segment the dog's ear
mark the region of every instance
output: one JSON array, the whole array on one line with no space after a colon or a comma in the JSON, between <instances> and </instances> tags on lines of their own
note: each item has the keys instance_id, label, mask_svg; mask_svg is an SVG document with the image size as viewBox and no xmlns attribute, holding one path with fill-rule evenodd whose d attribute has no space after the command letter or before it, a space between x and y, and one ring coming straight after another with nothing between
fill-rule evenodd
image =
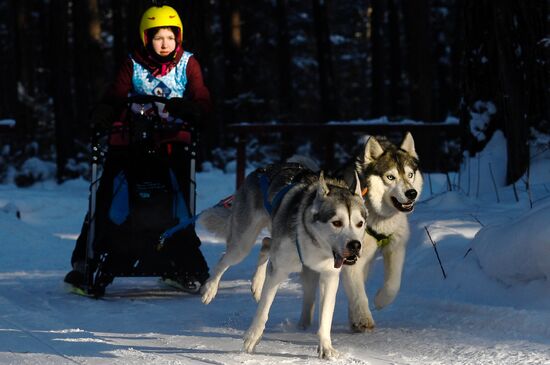
<instances>
[{"instance_id":1,"label":"dog's ear","mask_svg":"<svg viewBox=\"0 0 550 365\"><path fill-rule=\"evenodd\" d=\"M415 147L414 141L411 133L407 132L401 144L400 148L405 151L413 157L417 159L418 159L418 156L416 152Z\"/></svg>"},{"instance_id":2,"label":"dog's ear","mask_svg":"<svg viewBox=\"0 0 550 365\"><path fill-rule=\"evenodd\" d=\"M379 158L384 152L384 150L378 141L374 137L370 137L365 145L364 155L363 160L364 164L368 164Z\"/></svg>"},{"instance_id":3,"label":"dog's ear","mask_svg":"<svg viewBox=\"0 0 550 365\"><path fill-rule=\"evenodd\" d=\"M358 197L362 197L362 190L358 173L355 170L354 174L355 178L355 189L350 189L354 194L360 196Z\"/></svg>"},{"instance_id":4,"label":"dog's ear","mask_svg":"<svg viewBox=\"0 0 550 365\"><path fill-rule=\"evenodd\" d=\"M321 170L319 177L319 185L317 193L318 196L323 197L327 195L328 195L329 191L328 185L326 183L324 176L324 172Z\"/></svg>"}]
</instances>

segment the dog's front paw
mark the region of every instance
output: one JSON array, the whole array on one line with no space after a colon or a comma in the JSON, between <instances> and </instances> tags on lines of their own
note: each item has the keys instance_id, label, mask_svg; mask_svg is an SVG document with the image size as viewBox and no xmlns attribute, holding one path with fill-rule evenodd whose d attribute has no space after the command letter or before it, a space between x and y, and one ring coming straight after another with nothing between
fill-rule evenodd
<instances>
[{"instance_id":1,"label":"dog's front paw","mask_svg":"<svg viewBox=\"0 0 550 365\"><path fill-rule=\"evenodd\" d=\"M371 330L375 328L375 322L370 311L368 307L368 302L362 307L356 308L354 309L350 307L349 310L349 321L352 332L364 332L368 330Z\"/></svg>"},{"instance_id":2,"label":"dog's front paw","mask_svg":"<svg viewBox=\"0 0 550 365\"><path fill-rule=\"evenodd\" d=\"M333 348L331 343L332 342L324 340L326 341L320 341L320 343L318 349L317 348L319 358L326 359L334 359L340 356L339 352Z\"/></svg>"},{"instance_id":3,"label":"dog's front paw","mask_svg":"<svg viewBox=\"0 0 550 365\"><path fill-rule=\"evenodd\" d=\"M201 299L203 304L207 305L208 304L213 300L217 293L218 285L217 283L211 281L207 281L204 286L203 286L201 291L202 293L202 297Z\"/></svg>"},{"instance_id":4,"label":"dog's front paw","mask_svg":"<svg viewBox=\"0 0 550 365\"><path fill-rule=\"evenodd\" d=\"M373 320L371 316L370 318L365 318L364 320L350 323L351 329L354 332L363 332L368 331L366 330L372 331L376 325Z\"/></svg>"},{"instance_id":5,"label":"dog's front paw","mask_svg":"<svg viewBox=\"0 0 550 365\"><path fill-rule=\"evenodd\" d=\"M364 318L364 319L350 323L351 329L354 332L358 332L360 333L372 330L375 328L375 323L372 317Z\"/></svg>"},{"instance_id":6,"label":"dog's front paw","mask_svg":"<svg viewBox=\"0 0 550 365\"><path fill-rule=\"evenodd\" d=\"M255 330L254 331L251 327L246 333L244 337L244 341L243 350L248 353L253 353L262 335L263 331Z\"/></svg>"},{"instance_id":7,"label":"dog's front paw","mask_svg":"<svg viewBox=\"0 0 550 365\"><path fill-rule=\"evenodd\" d=\"M397 294L397 290L382 288L377 293L375 297L375 305L376 309L381 309L392 303L395 298Z\"/></svg>"}]
</instances>

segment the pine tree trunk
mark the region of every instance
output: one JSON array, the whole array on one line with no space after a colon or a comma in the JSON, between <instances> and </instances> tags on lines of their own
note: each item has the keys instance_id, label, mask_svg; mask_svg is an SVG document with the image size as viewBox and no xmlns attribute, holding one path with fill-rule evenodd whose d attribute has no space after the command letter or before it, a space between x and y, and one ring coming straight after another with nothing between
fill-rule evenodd
<instances>
[{"instance_id":1,"label":"pine tree trunk","mask_svg":"<svg viewBox=\"0 0 550 365\"><path fill-rule=\"evenodd\" d=\"M69 24L68 5L67 1L61 0L51 0L50 4L51 8L51 13L56 15L56 19L51 24L50 63L51 61L53 99L55 119L55 126L57 174L58 183L64 181L66 177L66 164L73 152L73 121L74 121L72 108L71 81L70 53L68 27Z\"/></svg>"},{"instance_id":2,"label":"pine tree trunk","mask_svg":"<svg viewBox=\"0 0 550 365\"><path fill-rule=\"evenodd\" d=\"M6 1L0 4L0 52L3 56L0 59L0 74L3 75L3 89L0 93L0 118L15 118L17 109L18 99L17 85L15 52L13 51L16 47L13 36L9 35L15 35L17 30L14 22L15 6L14 1Z\"/></svg>"},{"instance_id":3,"label":"pine tree trunk","mask_svg":"<svg viewBox=\"0 0 550 365\"><path fill-rule=\"evenodd\" d=\"M337 99L335 93L337 87L335 77L332 56L332 49L330 37L328 10L328 1L322 0L313 0L313 7L314 23L317 47L317 53L320 99L320 109L322 113L320 120L325 122L331 120L338 120L338 110Z\"/></svg>"},{"instance_id":4,"label":"pine tree trunk","mask_svg":"<svg viewBox=\"0 0 550 365\"><path fill-rule=\"evenodd\" d=\"M13 51L16 58L16 69L17 81L24 96L29 95L34 89L34 79L31 74L36 68L34 62L35 59L32 54L33 48L29 45L33 44L32 38L30 34L28 17L30 13L29 4L29 0L12 1L12 5L15 10L14 18L16 25L16 30L13 35L15 47ZM22 135L31 135L35 133L36 125L36 121L32 118L30 109L21 102L17 104L18 108L16 112L18 127L18 132Z\"/></svg>"},{"instance_id":5,"label":"pine tree trunk","mask_svg":"<svg viewBox=\"0 0 550 365\"><path fill-rule=\"evenodd\" d=\"M395 117L399 117L403 115L403 102L402 69L401 56L402 58L401 45L401 38L399 8L396 0L390 0L388 5L389 19L389 38L390 48L389 52L390 76L389 105L389 115Z\"/></svg>"},{"instance_id":6,"label":"pine tree trunk","mask_svg":"<svg viewBox=\"0 0 550 365\"><path fill-rule=\"evenodd\" d=\"M450 83L449 97L451 101L450 113L456 115L460 112L461 103L460 99L461 59L465 50L464 29L465 23L464 12L462 11L463 3L459 4L455 4L452 8L451 12L455 15L456 19L454 25L454 32L455 36L450 44L451 52Z\"/></svg>"},{"instance_id":7,"label":"pine tree trunk","mask_svg":"<svg viewBox=\"0 0 550 365\"><path fill-rule=\"evenodd\" d=\"M433 72L434 66L432 60L432 41L429 18L429 7L428 0L420 0L416 1L404 1L404 17L408 42L408 53L410 88L410 117L415 120L429 122L434 120L432 103L433 95Z\"/></svg>"},{"instance_id":8,"label":"pine tree trunk","mask_svg":"<svg viewBox=\"0 0 550 365\"><path fill-rule=\"evenodd\" d=\"M76 119L74 123L77 133L76 137L82 140L86 140L88 136L89 124L89 113L95 103L103 92L105 72L104 68L103 55L101 44L101 25L99 20L98 7L98 0L88 0L85 2L80 2L74 6L73 13L74 25L75 23L74 32L75 68L74 72L75 82L75 101Z\"/></svg>"},{"instance_id":9,"label":"pine tree trunk","mask_svg":"<svg viewBox=\"0 0 550 365\"><path fill-rule=\"evenodd\" d=\"M490 1L467 0L462 8L462 15L463 23L461 27L464 41L463 46L463 54L461 62L460 90L461 94L461 109L460 113L463 149L473 154L482 148L482 142L475 140L470 132L471 111L474 111L474 106L477 101L489 102L496 102L495 90L497 83L495 69L497 60L495 56L493 36L489 29L493 27L493 16L491 16ZM488 130L488 136L492 132ZM491 129L495 128L490 124Z\"/></svg>"},{"instance_id":10,"label":"pine tree trunk","mask_svg":"<svg viewBox=\"0 0 550 365\"><path fill-rule=\"evenodd\" d=\"M150 0L118 0L113 2L113 34L114 38L113 55L114 60L113 67L115 72L128 55L132 51L141 44L141 40L139 32L139 26L141 17L146 9L152 5Z\"/></svg>"},{"instance_id":11,"label":"pine tree trunk","mask_svg":"<svg viewBox=\"0 0 550 365\"><path fill-rule=\"evenodd\" d=\"M228 0L220 2L220 12L222 32L222 42L224 62L224 76L223 99L226 101L238 97L242 89L242 54L241 13L239 8L240 0ZM223 104L226 106L222 112L223 116L225 122L237 122L238 113L234 106L230 105L227 102Z\"/></svg>"},{"instance_id":12,"label":"pine tree trunk","mask_svg":"<svg viewBox=\"0 0 550 365\"><path fill-rule=\"evenodd\" d=\"M386 45L388 42L386 22L385 21L388 10L386 0L372 0L372 7L373 11L372 14L373 18L372 25L372 82L371 117L375 118L389 114L388 99L388 89L386 85L387 65L388 59L386 49Z\"/></svg>"},{"instance_id":13,"label":"pine tree trunk","mask_svg":"<svg viewBox=\"0 0 550 365\"><path fill-rule=\"evenodd\" d=\"M282 117L283 121L292 112L292 100L291 63L290 40L287 18L287 4L288 0L277 0L277 35L277 53L278 57L277 61L278 65L279 81L279 101L280 109L279 113Z\"/></svg>"},{"instance_id":14,"label":"pine tree trunk","mask_svg":"<svg viewBox=\"0 0 550 365\"><path fill-rule=\"evenodd\" d=\"M327 122L339 119L338 104L336 93L338 88L336 82L333 63L328 12L328 0L313 0L313 13L314 25L317 47L317 56L319 81L320 103L320 107L321 115L318 116L319 122ZM334 136L324 132L316 142L317 146L316 148L321 150L320 152L324 154L325 166L330 169L334 167Z\"/></svg>"},{"instance_id":15,"label":"pine tree trunk","mask_svg":"<svg viewBox=\"0 0 550 365\"><path fill-rule=\"evenodd\" d=\"M279 86L278 84L279 114L278 119L284 122L289 120L292 113L293 106L291 73L292 69L291 61L290 40L287 16L287 10L288 0L277 0L276 4L277 30L277 59L279 78L278 76ZM292 141L293 137L291 133L282 134L281 160L285 160L292 155L293 151Z\"/></svg>"},{"instance_id":16,"label":"pine tree trunk","mask_svg":"<svg viewBox=\"0 0 550 365\"><path fill-rule=\"evenodd\" d=\"M127 35L128 35L127 28L127 18L126 9L128 5L127 0L119 0L114 2L112 6L113 10L113 22L112 20L113 28L113 65L111 71L116 73L116 70L128 54L129 50Z\"/></svg>"},{"instance_id":17,"label":"pine tree trunk","mask_svg":"<svg viewBox=\"0 0 550 365\"><path fill-rule=\"evenodd\" d=\"M529 158L528 138L529 134L529 108L531 85L536 81L530 78L531 68L526 65L533 66L529 60L534 58L533 47L536 40L531 38L531 19L528 6L509 2L493 3L496 50L498 59L499 99L499 105L502 112L503 128L506 134L508 150L507 169L507 182L512 183L521 177L527 169Z\"/></svg>"}]
</instances>

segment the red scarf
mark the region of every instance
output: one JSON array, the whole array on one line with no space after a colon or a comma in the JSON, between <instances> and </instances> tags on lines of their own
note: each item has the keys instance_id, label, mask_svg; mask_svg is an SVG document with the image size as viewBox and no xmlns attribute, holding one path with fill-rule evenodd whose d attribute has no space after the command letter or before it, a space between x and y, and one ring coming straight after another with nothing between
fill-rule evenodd
<instances>
[{"instance_id":1,"label":"red scarf","mask_svg":"<svg viewBox=\"0 0 550 365\"><path fill-rule=\"evenodd\" d=\"M140 47L134 52L133 56L134 60L151 72L154 77L164 76L172 70L179 62L183 54L183 48L179 44L175 49L174 53L166 57L166 60L153 56L149 50L145 47Z\"/></svg>"}]
</instances>

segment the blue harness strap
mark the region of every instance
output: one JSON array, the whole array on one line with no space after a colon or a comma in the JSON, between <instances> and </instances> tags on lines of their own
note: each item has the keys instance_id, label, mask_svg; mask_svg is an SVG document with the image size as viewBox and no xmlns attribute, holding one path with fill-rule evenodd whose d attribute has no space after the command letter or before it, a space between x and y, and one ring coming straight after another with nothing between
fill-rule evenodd
<instances>
[{"instance_id":1,"label":"blue harness strap","mask_svg":"<svg viewBox=\"0 0 550 365\"><path fill-rule=\"evenodd\" d=\"M285 186L280 190L276 194L271 202L269 201L268 192L270 182L266 174L262 174L260 177L260 188L263 196L263 200L264 206L268 213L272 215L274 209L278 207L282 200L284 196L295 184L289 184Z\"/></svg>"},{"instance_id":2,"label":"blue harness strap","mask_svg":"<svg viewBox=\"0 0 550 365\"><path fill-rule=\"evenodd\" d=\"M159 243L157 247L159 250L163 246L165 241L177 232L184 229L190 225L195 223L199 217L201 213L198 214L184 219L181 219L179 224L167 230L161 235L159 239Z\"/></svg>"},{"instance_id":3,"label":"blue harness strap","mask_svg":"<svg viewBox=\"0 0 550 365\"><path fill-rule=\"evenodd\" d=\"M176 177L172 170L170 170L170 174L172 186L175 192L173 210L173 215L180 220L178 224L168 229L162 233L159 239L159 244L157 245L157 249L161 249L167 239L171 237L177 232L186 228L190 225L195 223L198 218L200 214L190 216L186 205L180 190L178 182Z\"/></svg>"},{"instance_id":4,"label":"blue harness strap","mask_svg":"<svg viewBox=\"0 0 550 365\"><path fill-rule=\"evenodd\" d=\"M156 248L160 250L163 246L165 241L172 236L178 231L186 228L190 225L195 224L198 219L203 212L197 214L189 217L187 213L186 217L180 218L180 222L175 226L172 227L167 230L159 237L159 242ZM219 201L214 207L222 207L227 209L231 208L234 198L233 194ZM177 184L177 181L174 182Z\"/></svg>"},{"instance_id":5,"label":"blue harness strap","mask_svg":"<svg viewBox=\"0 0 550 365\"><path fill-rule=\"evenodd\" d=\"M290 183L286 185L280 190L279 190L270 203L268 196L268 191L270 182L266 174L262 174L259 179L260 187L263 196L263 200L264 206L268 213L272 215L274 209L278 207L286 193L295 186L295 183ZM303 258L298 240L298 233L296 233L296 239L295 241L297 250L299 257L301 263L304 264Z\"/></svg>"}]
</instances>

